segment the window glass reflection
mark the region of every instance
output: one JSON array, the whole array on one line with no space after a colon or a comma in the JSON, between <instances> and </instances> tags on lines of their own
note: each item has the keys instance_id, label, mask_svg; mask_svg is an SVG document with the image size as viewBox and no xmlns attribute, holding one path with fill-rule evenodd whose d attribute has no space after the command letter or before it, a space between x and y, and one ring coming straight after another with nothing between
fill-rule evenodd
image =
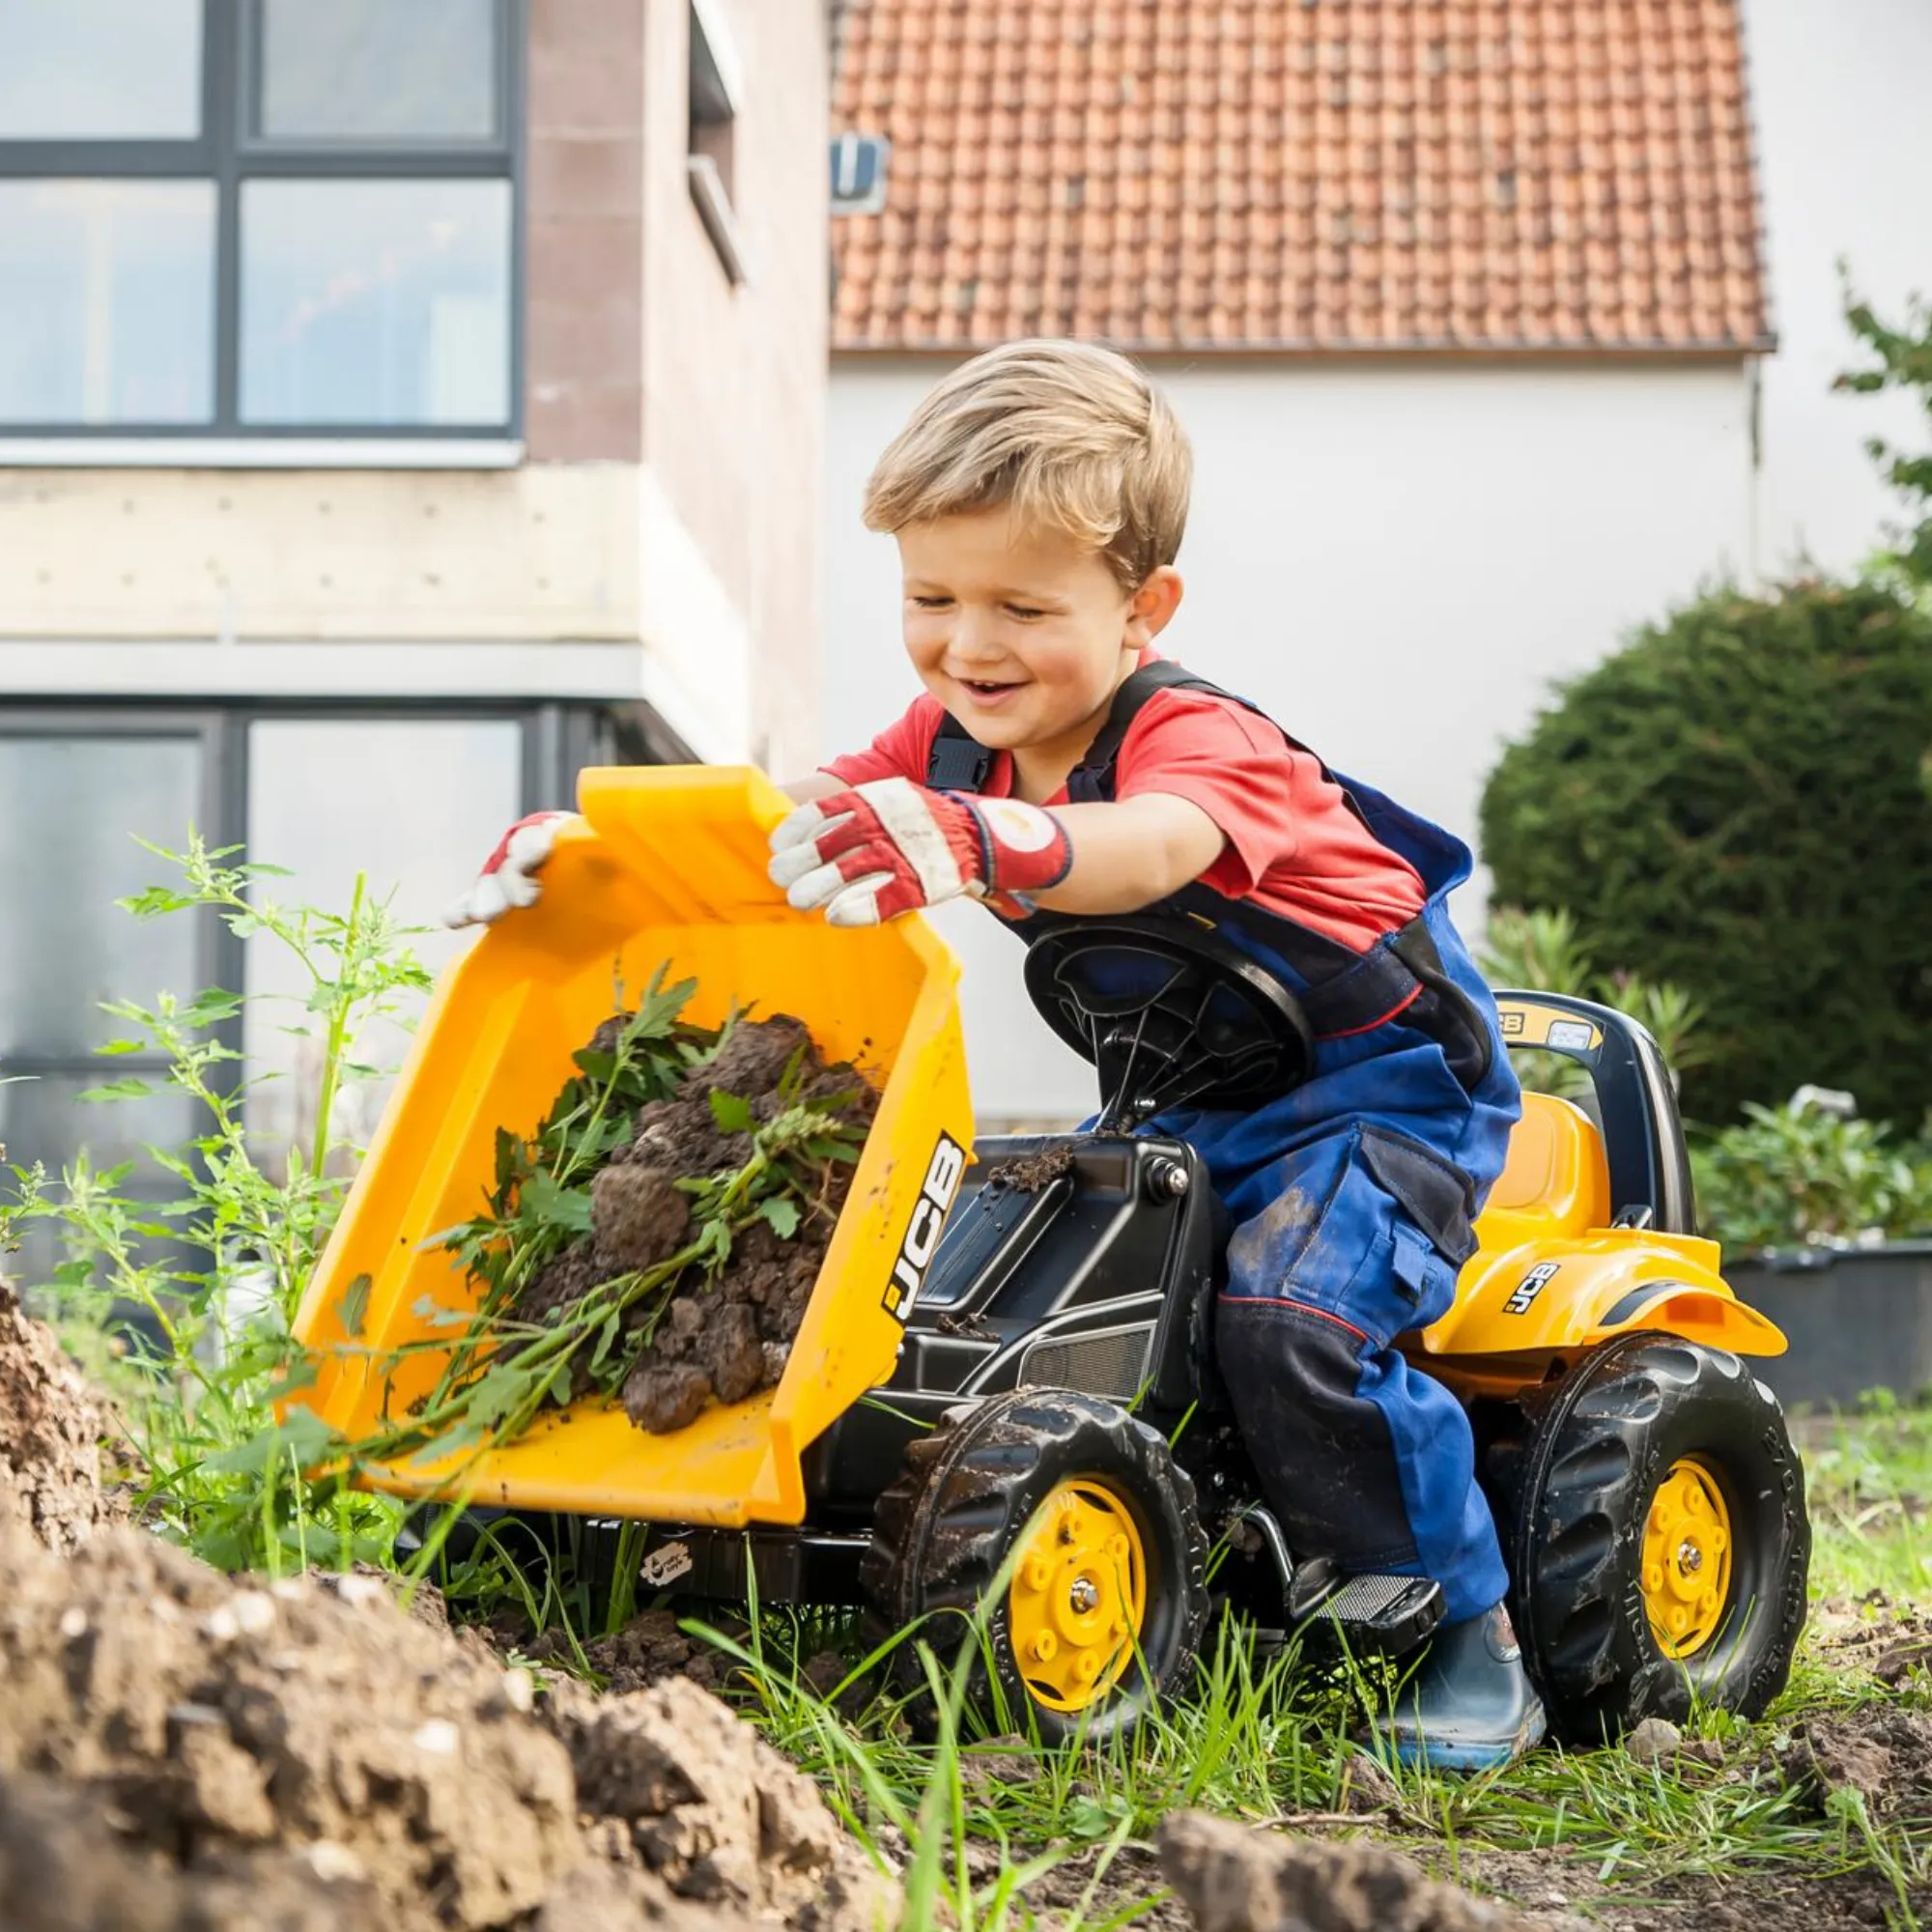
<instances>
[{"instance_id":1,"label":"window glass reflection","mask_svg":"<svg viewBox=\"0 0 1932 1932\"><path fill-rule=\"evenodd\" d=\"M173 868L136 844L136 835L179 851L202 812L202 749L195 738L95 737L0 737L0 821L17 834L0 843L0 907L30 910L29 916L0 916L0 1073L11 1059L79 1057L128 1030L99 1010L107 999L133 999L147 1006L163 989L186 997L198 990L197 927L189 916L137 922L116 902L171 878Z\"/></svg>"},{"instance_id":2,"label":"window glass reflection","mask_svg":"<svg viewBox=\"0 0 1932 1932\"><path fill-rule=\"evenodd\" d=\"M250 725L248 842L251 859L284 867L292 876L264 883L263 891L281 903L347 912L358 868L367 872L369 893L391 903L398 921L424 929L407 942L427 965L440 968L470 941L437 924L443 907L522 808L522 726L511 720L261 720ZM247 941L246 980L249 997L243 1042L250 1078L249 1127L271 1163L288 1146L313 1144L322 1048L302 1006L308 988L298 962L277 942L258 936ZM387 1078L351 1082L338 1096L337 1126L353 1141L367 1144L392 1082ZM391 1070L401 1063L419 1000L356 1041L352 1058L366 1065Z\"/></svg>"},{"instance_id":3,"label":"window glass reflection","mask_svg":"<svg viewBox=\"0 0 1932 1932\"><path fill-rule=\"evenodd\" d=\"M509 276L511 191L507 181L329 181L252 180L242 189L242 414L247 423L480 426L506 423L509 412Z\"/></svg>"},{"instance_id":4,"label":"window glass reflection","mask_svg":"<svg viewBox=\"0 0 1932 1932\"><path fill-rule=\"evenodd\" d=\"M201 131L202 0L0 0L0 140L193 139Z\"/></svg>"},{"instance_id":5,"label":"window glass reflection","mask_svg":"<svg viewBox=\"0 0 1932 1932\"><path fill-rule=\"evenodd\" d=\"M27 179L0 183L0 422L164 425L207 422L213 408L215 189L211 182Z\"/></svg>"},{"instance_id":6,"label":"window glass reflection","mask_svg":"<svg viewBox=\"0 0 1932 1932\"><path fill-rule=\"evenodd\" d=\"M260 96L255 129L264 138L298 141L488 140L497 133L497 0L263 0L261 14Z\"/></svg>"}]
</instances>

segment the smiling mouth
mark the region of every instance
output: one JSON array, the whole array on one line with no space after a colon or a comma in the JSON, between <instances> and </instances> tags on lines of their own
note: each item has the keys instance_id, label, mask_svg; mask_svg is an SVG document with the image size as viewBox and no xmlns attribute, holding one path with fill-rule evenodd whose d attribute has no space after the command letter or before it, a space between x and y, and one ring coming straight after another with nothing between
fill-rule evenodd
<instances>
[{"instance_id":1,"label":"smiling mouth","mask_svg":"<svg viewBox=\"0 0 1932 1932\"><path fill-rule=\"evenodd\" d=\"M995 696L1019 689L1021 681L1005 682L963 678L957 680L964 688L980 696Z\"/></svg>"}]
</instances>

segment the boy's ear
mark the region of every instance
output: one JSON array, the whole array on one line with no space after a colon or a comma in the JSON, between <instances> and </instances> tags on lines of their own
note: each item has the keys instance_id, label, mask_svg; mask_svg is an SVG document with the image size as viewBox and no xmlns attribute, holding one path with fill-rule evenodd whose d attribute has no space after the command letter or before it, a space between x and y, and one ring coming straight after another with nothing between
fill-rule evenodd
<instances>
[{"instance_id":1,"label":"boy's ear","mask_svg":"<svg viewBox=\"0 0 1932 1932\"><path fill-rule=\"evenodd\" d=\"M1183 595L1183 582L1178 571L1172 566L1158 566L1134 593L1127 613L1126 639L1139 647L1150 643L1165 627L1175 614Z\"/></svg>"}]
</instances>

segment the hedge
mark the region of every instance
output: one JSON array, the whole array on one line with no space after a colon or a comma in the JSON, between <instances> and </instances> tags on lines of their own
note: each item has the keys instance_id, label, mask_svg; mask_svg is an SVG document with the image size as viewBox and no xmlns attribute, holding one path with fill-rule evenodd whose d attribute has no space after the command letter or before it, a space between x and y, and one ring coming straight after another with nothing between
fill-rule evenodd
<instances>
[{"instance_id":1,"label":"hedge","mask_svg":"<svg viewBox=\"0 0 1932 1932\"><path fill-rule=\"evenodd\" d=\"M1932 1105L1932 619L1887 586L1812 581L1759 600L1729 592L1710 595L1638 634L1626 649L1567 687L1492 772L1481 807L1481 835L1498 903L1571 912L1584 949L1598 960L1678 985L1703 1008L1704 1063L1684 1077L1686 1112L1715 1125L1735 1119L1746 1102L1780 1103L1804 1081L1853 1091L1864 1115L1917 1127Z\"/></svg>"}]
</instances>

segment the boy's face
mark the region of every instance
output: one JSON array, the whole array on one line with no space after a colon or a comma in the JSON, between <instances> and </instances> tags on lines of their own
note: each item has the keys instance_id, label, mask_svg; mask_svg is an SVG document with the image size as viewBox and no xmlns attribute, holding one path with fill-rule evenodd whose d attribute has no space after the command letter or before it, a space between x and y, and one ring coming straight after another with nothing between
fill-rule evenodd
<instances>
[{"instance_id":1,"label":"boy's face","mask_svg":"<svg viewBox=\"0 0 1932 1932\"><path fill-rule=\"evenodd\" d=\"M1080 755L1136 658L1171 615L1181 590L1177 572L1162 567L1138 591L1126 592L1103 559L1056 534L1029 532L1002 506L906 526L898 532L904 579L904 637L909 656L930 694L980 743L994 749Z\"/></svg>"}]
</instances>

